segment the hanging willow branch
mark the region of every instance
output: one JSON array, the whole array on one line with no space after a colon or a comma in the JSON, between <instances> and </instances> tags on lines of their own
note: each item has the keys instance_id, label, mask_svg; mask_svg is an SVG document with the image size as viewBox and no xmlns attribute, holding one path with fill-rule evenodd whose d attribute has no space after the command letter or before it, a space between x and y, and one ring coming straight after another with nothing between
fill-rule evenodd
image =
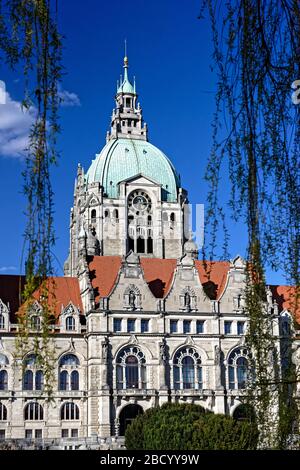
<instances>
[{"instance_id":1,"label":"hanging willow branch","mask_svg":"<svg viewBox=\"0 0 300 470\"><path fill-rule=\"evenodd\" d=\"M276 370L281 352L272 326L277 315L266 306L265 267L283 271L288 282L294 287L290 289L291 309L295 315L299 305L300 207L300 107L293 104L291 98L291 84L300 77L300 2L296 0L232 0L225 2L217 0L203 0L200 17L207 11L210 19L214 49L213 59L218 75L215 116L213 123L213 143L206 174L210 187L208 198L212 245L211 249L215 249L215 229L218 225L218 214L216 209L219 205L220 174L228 174L231 184L231 193L228 202L235 220L242 219L246 224L248 232L246 307L249 318L249 325L246 342L253 352L255 375L249 395L255 402L256 412L261 432L261 445L272 447L285 447L292 430L293 417L288 411L292 390L284 384L296 383L298 378L291 378L294 370L290 360L282 372Z\"/></svg>"},{"instance_id":2,"label":"hanging willow branch","mask_svg":"<svg viewBox=\"0 0 300 470\"><path fill-rule=\"evenodd\" d=\"M7 2L0 0L0 60L14 69L21 66L24 74L25 91L22 105L25 110L35 109L35 121L31 129L28 148L26 152L26 165L24 173L24 193L27 199L25 240L27 248L26 270L26 285L22 300L26 306L19 315L19 335L18 347L21 351L21 356L26 352L26 348L32 348L39 352L38 357L43 364L46 390L50 390L53 351L49 334L49 325L52 319L53 307L48 304L49 284L47 280L53 273L51 250L55 240L53 225L53 195L50 177L50 167L57 162L56 138L59 131L58 118L58 83L61 77L61 57L62 43L57 27L57 2L49 0L11 0ZM39 289L39 302L42 307L42 315L41 330L38 336L30 334L30 319L34 299L33 294Z\"/></svg>"}]
</instances>

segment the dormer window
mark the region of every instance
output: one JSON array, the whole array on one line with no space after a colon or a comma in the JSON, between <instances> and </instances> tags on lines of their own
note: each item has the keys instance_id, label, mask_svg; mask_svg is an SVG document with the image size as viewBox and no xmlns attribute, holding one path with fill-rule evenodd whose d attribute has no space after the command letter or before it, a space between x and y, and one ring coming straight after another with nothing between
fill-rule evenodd
<instances>
[{"instance_id":1,"label":"dormer window","mask_svg":"<svg viewBox=\"0 0 300 470\"><path fill-rule=\"evenodd\" d=\"M61 332L77 332L77 334L80 330L80 311L78 307L76 307L70 302L68 306L62 309L60 322L61 326Z\"/></svg>"},{"instance_id":2,"label":"dormer window","mask_svg":"<svg viewBox=\"0 0 300 470\"><path fill-rule=\"evenodd\" d=\"M30 317L32 318L30 320L31 326L31 328L34 330L40 330L41 326L41 320L39 316L35 315L34 315Z\"/></svg>"},{"instance_id":3,"label":"dormer window","mask_svg":"<svg viewBox=\"0 0 300 470\"><path fill-rule=\"evenodd\" d=\"M91 222L94 223L96 222L96 211L94 208L91 212Z\"/></svg>"},{"instance_id":4,"label":"dormer window","mask_svg":"<svg viewBox=\"0 0 300 470\"><path fill-rule=\"evenodd\" d=\"M68 316L66 319L66 330L69 331L74 331L75 329L75 318L72 316Z\"/></svg>"}]
</instances>

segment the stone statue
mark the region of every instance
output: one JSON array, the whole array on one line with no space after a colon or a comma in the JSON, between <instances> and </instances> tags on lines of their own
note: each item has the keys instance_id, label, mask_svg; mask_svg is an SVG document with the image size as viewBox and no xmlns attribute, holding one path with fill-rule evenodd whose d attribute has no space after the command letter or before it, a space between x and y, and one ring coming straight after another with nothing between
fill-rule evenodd
<instances>
[{"instance_id":1,"label":"stone statue","mask_svg":"<svg viewBox=\"0 0 300 470\"><path fill-rule=\"evenodd\" d=\"M191 297L189 293L187 291L184 296L185 308L188 310L192 309L191 308Z\"/></svg>"},{"instance_id":2,"label":"stone statue","mask_svg":"<svg viewBox=\"0 0 300 470\"><path fill-rule=\"evenodd\" d=\"M107 337L106 337L104 341L102 343L102 356L105 361L108 359L108 353L109 341Z\"/></svg>"},{"instance_id":3,"label":"stone statue","mask_svg":"<svg viewBox=\"0 0 300 470\"><path fill-rule=\"evenodd\" d=\"M136 305L135 304L136 300L136 296L134 292L132 291L130 291L129 294L129 306L134 309Z\"/></svg>"},{"instance_id":4,"label":"stone statue","mask_svg":"<svg viewBox=\"0 0 300 470\"><path fill-rule=\"evenodd\" d=\"M167 358L166 347L166 343L164 338L162 342L160 342L159 347L160 351L159 352L160 363L165 363Z\"/></svg>"}]
</instances>

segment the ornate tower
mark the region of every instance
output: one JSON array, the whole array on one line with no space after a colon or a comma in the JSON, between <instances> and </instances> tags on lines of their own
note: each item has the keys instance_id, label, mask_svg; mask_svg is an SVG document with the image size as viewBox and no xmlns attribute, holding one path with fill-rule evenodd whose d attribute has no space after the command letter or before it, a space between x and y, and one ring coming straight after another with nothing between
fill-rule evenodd
<instances>
[{"instance_id":1,"label":"ornate tower","mask_svg":"<svg viewBox=\"0 0 300 470\"><path fill-rule=\"evenodd\" d=\"M183 253L183 247L189 232L184 225L189 223L186 215L187 201L187 192L181 187L180 178L171 162L164 153L148 141L147 125L143 121L142 109L137 100L138 96L135 87L128 78L128 58L124 57L124 77L118 85L115 100L115 107L112 113L110 129L107 133L106 144L92 162L86 174L79 164L75 183L74 204L71 211L70 228L70 247L69 256L65 264L65 274L74 276L78 274L79 258L83 256L125 256L130 250L143 257L168 258L179 258Z\"/></svg>"}]
</instances>

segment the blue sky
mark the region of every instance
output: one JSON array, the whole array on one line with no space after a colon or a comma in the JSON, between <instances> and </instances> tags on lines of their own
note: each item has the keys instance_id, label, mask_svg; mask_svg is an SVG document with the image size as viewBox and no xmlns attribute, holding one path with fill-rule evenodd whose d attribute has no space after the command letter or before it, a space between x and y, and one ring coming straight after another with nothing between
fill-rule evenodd
<instances>
[{"instance_id":1,"label":"blue sky","mask_svg":"<svg viewBox=\"0 0 300 470\"><path fill-rule=\"evenodd\" d=\"M124 38L127 38L130 76L136 75L137 88L145 120L149 127L150 141L164 151L172 161L180 174L183 186L189 191L190 200L193 204L206 202L207 186L203 178L211 143L211 122L214 109L214 99L216 76L211 70L211 37L208 21L198 21L199 1L159 0L132 0L128 2L117 0L113 2L90 0L81 1L65 0L59 2L60 30L65 35L63 61L66 72L61 86L67 100L61 110L61 120L62 132L59 138L59 148L61 155L58 167L53 169L52 178L55 197L55 225L57 240L55 250L57 274L61 274L61 268L67 255L69 242L68 224L73 195L74 181L78 161L87 170L94 156L103 147L113 105L117 80L122 72ZM22 158L13 155L13 150L6 140L9 126L6 122L11 116L5 116L3 107L0 111L0 196L1 200L0 263L0 273L16 274L20 269L25 219L24 215L25 201L22 192ZM14 114L14 103L22 98L22 76L20 70L13 73L2 67L0 71L0 80L4 81L11 100L9 111ZM238 253L244 256L246 245L246 231L243 224L235 225L231 222L230 230L231 236L230 253L233 258ZM14 143L17 147L24 137L27 123L15 117L18 130ZM279 274L268 272L269 283L283 283L283 278ZM227 194L228 183L225 178L221 189Z\"/></svg>"}]
</instances>

